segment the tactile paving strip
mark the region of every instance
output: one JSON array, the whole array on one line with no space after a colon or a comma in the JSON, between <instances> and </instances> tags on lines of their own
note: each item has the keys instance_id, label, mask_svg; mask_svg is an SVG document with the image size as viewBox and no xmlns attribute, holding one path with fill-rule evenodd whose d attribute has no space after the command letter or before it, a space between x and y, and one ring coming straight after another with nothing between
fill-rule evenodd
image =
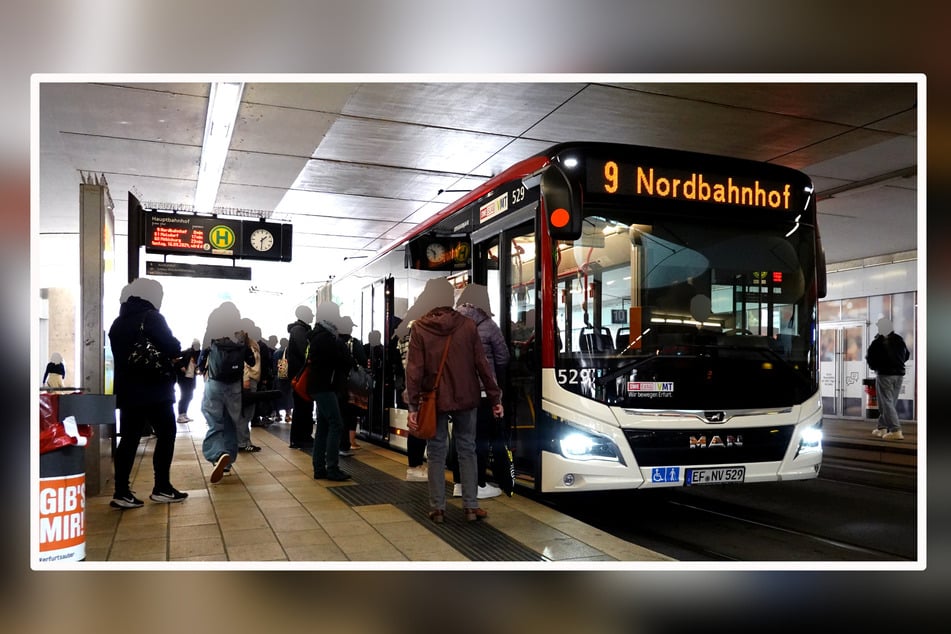
<instances>
[{"instance_id":1,"label":"tactile paving strip","mask_svg":"<svg viewBox=\"0 0 951 634\"><path fill-rule=\"evenodd\" d=\"M341 460L341 468L352 475L352 483L329 488L333 493L352 506L361 506L381 504L392 504L406 513L472 561L543 561L544 557L491 526L491 517L486 520L475 522L466 522L461 508L448 505L444 523L438 526L428 518L429 506L428 486L426 482L410 482L397 479L358 460ZM447 484L447 499L451 497L451 489Z\"/></svg>"}]
</instances>

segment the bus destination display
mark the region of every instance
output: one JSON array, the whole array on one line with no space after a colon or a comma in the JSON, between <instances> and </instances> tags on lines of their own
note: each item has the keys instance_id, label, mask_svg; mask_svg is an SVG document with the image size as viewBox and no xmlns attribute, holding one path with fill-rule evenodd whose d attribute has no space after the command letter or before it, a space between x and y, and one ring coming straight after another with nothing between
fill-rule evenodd
<instances>
[{"instance_id":1,"label":"bus destination display","mask_svg":"<svg viewBox=\"0 0 951 634\"><path fill-rule=\"evenodd\" d=\"M734 175L718 173L703 169L689 171L658 166L592 159L587 162L587 188L589 192L613 195L647 197L686 201L701 202L782 211L802 210L803 202L796 200L802 192L788 182L773 182L747 175Z\"/></svg>"}]
</instances>

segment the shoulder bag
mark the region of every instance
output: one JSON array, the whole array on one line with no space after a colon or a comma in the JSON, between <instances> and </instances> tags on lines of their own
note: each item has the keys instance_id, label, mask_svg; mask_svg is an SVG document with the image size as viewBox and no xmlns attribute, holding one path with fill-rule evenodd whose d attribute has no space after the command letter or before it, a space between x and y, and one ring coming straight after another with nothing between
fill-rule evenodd
<instances>
[{"instance_id":1,"label":"shoulder bag","mask_svg":"<svg viewBox=\"0 0 951 634\"><path fill-rule=\"evenodd\" d=\"M309 343L305 352L305 363L295 377L291 379L292 390L302 399L309 402L313 400L308 391L309 376L311 368L311 360L309 356Z\"/></svg>"},{"instance_id":2,"label":"shoulder bag","mask_svg":"<svg viewBox=\"0 0 951 634\"><path fill-rule=\"evenodd\" d=\"M287 355L287 347L285 346L282 356L278 359L277 364L277 378L286 380L288 377L288 362L286 357Z\"/></svg>"},{"instance_id":3,"label":"shoulder bag","mask_svg":"<svg viewBox=\"0 0 951 634\"><path fill-rule=\"evenodd\" d=\"M436 434L436 421L437 417L436 396L438 386L447 356L451 339L451 334L447 340L438 371L437 372L432 391L420 391L416 422L416 426L409 426L409 432L415 437L422 439L434 438Z\"/></svg>"},{"instance_id":4,"label":"shoulder bag","mask_svg":"<svg viewBox=\"0 0 951 634\"><path fill-rule=\"evenodd\" d=\"M173 377L174 371L172 363L168 356L158 350L145 332L143 319L127 359L128 367L131 372L143 378L155 379Z\"/></svg>"}]
</instances>

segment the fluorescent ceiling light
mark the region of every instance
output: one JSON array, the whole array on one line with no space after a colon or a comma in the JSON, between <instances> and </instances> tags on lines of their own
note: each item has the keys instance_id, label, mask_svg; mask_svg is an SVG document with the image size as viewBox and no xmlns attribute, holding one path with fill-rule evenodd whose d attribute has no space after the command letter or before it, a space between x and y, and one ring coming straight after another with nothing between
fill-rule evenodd
<instances>
[{"instance_id":1,"label":"fluorescent ceiling light","mask_svg":"<svg viewBox=\"0 0 951 634\"><path fill-rule=\"evenodd\" d=\"M200 213L210 213L215 203L226 157L229 149L235 122L243 91L244 84L235 82L211 83L211 86L199 170L195 194L195 210Z\"/></svg>"}]
</instances>

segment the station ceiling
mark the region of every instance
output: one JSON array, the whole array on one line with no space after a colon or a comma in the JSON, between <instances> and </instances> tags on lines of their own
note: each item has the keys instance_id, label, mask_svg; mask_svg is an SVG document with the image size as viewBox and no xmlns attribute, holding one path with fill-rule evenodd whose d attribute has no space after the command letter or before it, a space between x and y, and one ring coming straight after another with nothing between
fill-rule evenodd
<instances>
[{"instance_id":1,"label":"station ceiling","mask_svg":"<svg viewBox=\"0 0 951 634\"><path fill-rule=\"evenodd\" d=\"M345 82L305 79L245 82L215 207L248 210L293 225L293 259L290 263L254 262L253 285L285 297L349 270L388 245L453 200L516 161L556 143L579 140L619 142L729 155L795 167L813 178L818 193L820 228L829 263L916 250L918 234L918 185L920 84L911 76L773 77L724 82L702 77L654 79L650 76L610 76L588 81L554 75L475 81L410 81L400 77L376 76ZM78 268L79 186L83 179L104 178L114 204L119 271L125 271L129 191L149 206L189 209L194 199L211 84L207 82L124 82L107 76L100 81L39 81L34 106L38 175L34 182L40 201L34 225L41 287L65 284Z\"/></svg>"}]
</instances>

